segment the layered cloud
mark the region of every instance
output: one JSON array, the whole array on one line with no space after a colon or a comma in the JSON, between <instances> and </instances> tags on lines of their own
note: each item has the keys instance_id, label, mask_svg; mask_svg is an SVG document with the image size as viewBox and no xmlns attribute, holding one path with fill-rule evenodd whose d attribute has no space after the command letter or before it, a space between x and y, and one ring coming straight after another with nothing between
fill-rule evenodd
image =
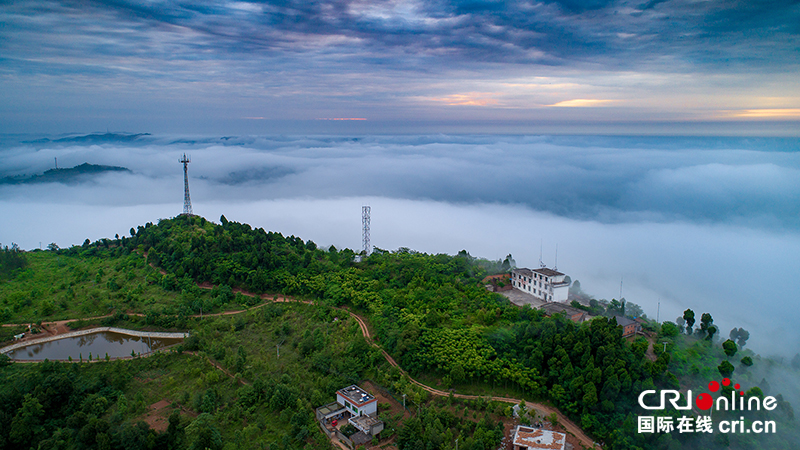
<instances>
[{"instance_id":1,"label":"layered cloud","mask_svg":"<svg viewBox=\"0 0 800 450\"><path fill-rule=\"evenodd\" d=\"M372 243L381 248L409 247L422 251L455 253L464 248L474 255L497 259L511 252L521 266L537 266L542 244L545 264L553 265L558 244L558 266L597 297L618 298L623 277L625 298L643 306L648 315L664 320L676 318L686 308L712 313L724 336L733 326L748 328L760 350L793 353L800 349L800 338L793 324L800 319L794 306L800 246L800 140L794 139L465 136L279 137L248 136L202 137L106 134L94 136L58 136L36 137L2 136L0 177L41 173L58 162L60 168L89 163L128 167L132 172L101 174L77 184L0 185L0 243L15 242L28 249L53 242L65 246L125 233L132 227L181 213L183 197L182 154L190 154L189 180L195 213L216 221L220 216L336 247L360 247L361 205L372 205ZM774 332L783 335L785 347L777 350L768 339Z\"/></svg>"},{"instance_id":2,"label":"layered cloud","mask_svg":"<svg viewBox=\"0 0 800 450\"><path fill-rule=\"evenodd\" d=\"M2 151L3 171L0 176L42 173L57 157L62 167L86 162L127 167L134 171L131 175L107 175L121 189L130 182L130 191L116 192L107 201L139 203L160 202L168 185L180 186L178 156L187 151L194 157L190 167L194 188L210 201L231 198L263 199L314 197L376 196L405 199L427 199L446 202L515 204L569 218L607 223L680 221L737 224L749 227L800 230L800 142L796 139L678 138L598 138L487 136L397 136L346 138L334 137L236 137L191 139L141 136L108 135L105 145L73 145L70 140L13 145ZM34 191L8 187L7 195ZM95 202L94 185L87 192L87 202ZM34 195L46 197L49 187L44 187ZM66 195L68 191L54 190L52 195Z\"/></svg>"},{"instance_id":3,"label":"layered cloud","mask_svg":"<svg viewBox=\"0 0 800 450\"><path fill-rule=\"evenodd\" d=\"M580 61L597 62L617 68L669 60L704 65L725 61L729 65L761 63L775 69L796 62L796 43L800 14L794 1L769 2L697 2L681 0L648 2L604 1L481 2L405 1L396 0L369 2L354 0L335 2L307 1L273 2L269 1L131 2L125 0L88 2L38 0L4 6L4 17L11 26L5 29L18 56L30 50L24 46L34 43L42 44L40 59L73 57L78 65L81 57L137 57L167 61L175 59L203 60L248 58L254 54L279 57L288 52L306 54L321 61L334 55L346 61L366 62L367 57L391 62L401 55L403 63L434 56L471 64L477 61L564 64Z\"/></svg>"},{"instance_id":4,"label":"layered cloud","mask_svg":"<svg viewBox=\"0 0 800 450\"><path fill-rule=\"evenodd\" d=\"M800 94L797 51L800 13L795 2L598 1L481 2L399 1L249 1L155 2L34 0L4 4L0 9L4 53L0 67L5 101L0 107L6 131L36 131L35 124L48 130L120 128L131 129L132 123L148 130L167 131L238 125L256 133L263 132L251 117L269 121L351 117L388 122L394 131L423 127L420 123L513 122L530 127L532 123L695 120L795 120ZM546 105L576 107L552 117ZM614 107L610 112L581 111L587 106ZM269 132L279 131L281 125L270 123Z\"/></svg>"}]
</instances>

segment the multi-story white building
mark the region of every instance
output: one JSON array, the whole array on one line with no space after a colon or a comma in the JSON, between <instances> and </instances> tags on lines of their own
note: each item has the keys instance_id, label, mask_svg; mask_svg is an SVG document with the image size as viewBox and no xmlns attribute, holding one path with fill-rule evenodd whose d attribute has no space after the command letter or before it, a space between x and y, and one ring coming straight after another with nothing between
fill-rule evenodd
<instances>
[{"instance_id":1,"label":"multi-story white building","mask_svg":"<svg viewBox=\"0 0 800 450\"><path fill-rule=\"evenodd\" d=\"M566 275L560 272L546 267L536 269L520 268L512 269L511 274L511 278L512 286L535 297L548 302L564 302L568 299L569 283L566 279Z\"/></svg>"}]
</instances>

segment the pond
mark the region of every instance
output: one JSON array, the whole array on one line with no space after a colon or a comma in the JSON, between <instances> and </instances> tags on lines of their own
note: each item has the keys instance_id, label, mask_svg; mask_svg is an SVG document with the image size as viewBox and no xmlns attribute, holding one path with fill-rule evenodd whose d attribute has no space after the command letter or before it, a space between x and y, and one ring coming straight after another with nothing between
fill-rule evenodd
<instances>
[{"instance_id":1,"label":"pond","mask_svg":"<svg viewBox=\"0 0 800 450\"><path fill-rule=\"evenodd\" d=\"M91 353L93 359L103 359L107 355L111 358L131 356L132 351L138 354L145 354L181 342L183 338L174 338L135 336L109 331L101 331L99 332L66 338L26 346L6 353L10 358L20 360L68 360L70 356L74 360L78 360L82 357L85 362Z\"/></svg>"}]
</instances>

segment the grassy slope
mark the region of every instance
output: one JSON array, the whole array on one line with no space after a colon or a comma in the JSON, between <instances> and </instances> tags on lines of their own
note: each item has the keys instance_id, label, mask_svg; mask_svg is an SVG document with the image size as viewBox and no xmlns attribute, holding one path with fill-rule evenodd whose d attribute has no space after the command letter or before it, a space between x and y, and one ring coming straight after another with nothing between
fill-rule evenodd
<instances>
[{"instance_id":1,"label":"grassy slope","mask_svg":"<svg viewBox=\"0 0 800 450\"><path fill-rule=\"evenodd\" d=\"M162 275L155 269L149 266L138 253L117 256L106 250L102 256L69 255L45 251L25 253L29 264L10 279L0 281L0 322L5 323L25 323L94 317L116 312L178 314L180 307L190 302L179 288L168 290L162 287ZM224 310L243 309L234 299L220 306L211 301L212 292L204 289L192 289L191 296L200 300L204 304L203 313L212 313Z\"/></svg>"}]
</instances>

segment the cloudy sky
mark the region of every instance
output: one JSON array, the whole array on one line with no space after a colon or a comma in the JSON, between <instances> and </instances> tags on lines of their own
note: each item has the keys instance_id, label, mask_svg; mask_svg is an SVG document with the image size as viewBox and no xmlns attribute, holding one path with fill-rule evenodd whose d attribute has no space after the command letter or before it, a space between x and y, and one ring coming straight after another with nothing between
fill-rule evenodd
<instances>
[{"instance_id":1,"label":"cloudy sky","mask_svg":"<svg viewBox=\"0 0 800 450\"><path fill-rule=\"evenodd\" d=\"M28 0L3 2L0 9L0 132L89 132L102 130L207 133L528 133L797 135L800 121L800 4L796 1L601 0L489 1L224 1L66 1Z\"/></svg>"}]
</instances>

